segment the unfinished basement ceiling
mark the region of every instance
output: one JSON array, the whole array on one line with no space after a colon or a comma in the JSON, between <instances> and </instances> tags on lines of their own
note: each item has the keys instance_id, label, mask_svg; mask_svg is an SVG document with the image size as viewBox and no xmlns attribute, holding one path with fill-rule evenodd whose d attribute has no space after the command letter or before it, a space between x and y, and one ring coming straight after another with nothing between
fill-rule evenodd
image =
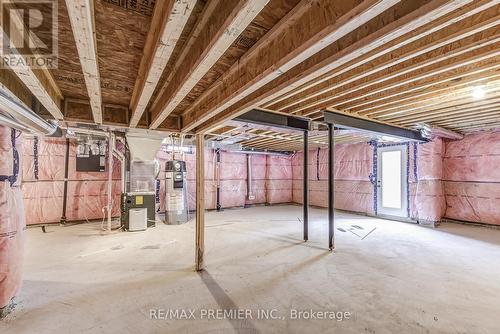
<instances>
[{"instance_id":1,"label":"unfinished basement ceiling","mask_svg":"<svg viewBox=\"0 0 500 334\"><path fill-rule=\"evenodd\" d=\"M205 132L216 140L233 139L248 148L289 151L301 148L301 136L259 129L237 128L227 122L253 108L301 116L321 123L322 110L328 109L412 129L424 123L465 134L500 127L500 56L498 24L500 20L500 6L497 1L343 1L313 0L203 1L199 0L165 1L96 0L94 8L87 11L95 20L95 51L98 61L83 68L77 42L92 36L70 23L74 13L67 10L67 1L59 0L59 66L46 75L54 80L43 80L44 90L31 92L46 109L42 114L56 116L59 110L66 121L101 122L113 125L148 128L177 133ZM364 141L367 137L349 133L336 136L336 143ZM85 73L97 70L100 77L99 85L86 82ZM311 145L326 145L325 135L320 132L311 136ZM47 97L56 105L47 106ZM84 9L87 1L79 0Z\"/></svg>"}]
</instances>

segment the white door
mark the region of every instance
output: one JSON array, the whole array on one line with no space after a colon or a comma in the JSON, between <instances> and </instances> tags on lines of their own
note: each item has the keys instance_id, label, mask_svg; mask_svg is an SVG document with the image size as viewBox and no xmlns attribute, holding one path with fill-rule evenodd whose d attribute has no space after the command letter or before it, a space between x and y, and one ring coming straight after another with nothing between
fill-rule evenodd
<instances>
[{"instance_id":1,"label":"white door","mask_svg":"<svg viewBox=\"0 0 500 334\"><path fill-rule=\"evenodd\" d=\"M407 197L407 145L399 145L397 146L378 147L377 166L377 208L378 214L383 215L401 217L407 217L408 200Z\"/></svg>"}]
</instances>

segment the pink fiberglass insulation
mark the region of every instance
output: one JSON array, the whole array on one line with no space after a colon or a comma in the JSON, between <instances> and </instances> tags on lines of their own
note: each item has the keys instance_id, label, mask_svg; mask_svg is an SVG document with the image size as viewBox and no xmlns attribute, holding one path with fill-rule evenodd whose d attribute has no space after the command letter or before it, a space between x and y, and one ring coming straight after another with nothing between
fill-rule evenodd
<instances>
[{"instance_id":1,"label":"pink fiberglass insulation","mask_svg":"<svg viewBox=\"0 0 500 334\"><path fill-rule=\"evenodd\" d=\"M360 212L368 214L374 214L373 201L373 186L370 180L370 176L373 166L373 147L366 143L358 143L354 144L344 144L336 145L334 153L335 157L335 183L334 196L336 204L336 208L349 211ZM320 155L320 167L325 166L320 169L320 177L327 180L328 166L328 158L327 151L325 148Z\"/></svg>"},{"instance_id":2,"label":"pink fiberglass insulation","mask_svg":"<svg viewBox=\"0 0 500 334\"><path fill-rule=\"evenodd\" d=\"M252 182L253 200L248 200L248 167L247 154L238 152L228 152L220 150L220 163L217 164L215 150L206 149L205 154L205 205L207 209L216 209L217 172L220 177L220 203L222 208L239 207L248 204L273 203L285 203L292 202L292 161L290 157L254 154L250 154ZM186 162L187 167L188 203L190 210L195 210L196 186L196 154L185 154L183 158ZM156 156L163 170L166 161L172 159L172 154L161 151ZM165 191L163 181L160 181L160 198L163 198ZM164 212L164 203L160 203L160 212Z\"/></svg>"},{"instance_id":3,"label":"pink fiberglass insulation","mask_svg":"<svg viewBox=\"0 0 500 334\"><path fill-rule=\"evenodd\" d=\"M26 221L27 219L28 224L36 224L52 222L59 222L62 214L64 181L53 181L49 182L23 182L22 189L25 205Z\"/></svg>"},{"instance_id":4,"label":"pink fiberglass insulation","mask_svg":"<svg viewBox=\"0 0 500 334\"><path fill-rule=\"evenodd\" d=\"M64 184L64 172L66 149L66 138L39 137L35 148L35 138L26 138L25 141L22 188L24 197L27 223L32 224L59 222L62 215L63 190ZM107 207L107 181L108 177L107 162L104 172L76 172L76 148L77 144L75 140L70 140L70 150L68 176L68 190L66 216L68 221L103 219L107 213L102 209ZM113 180L113 202L112 215L115 217L119 215L120 198L120 161L114 157L112 176ZM35 163L36 157L38 161L37 165L38 175L35 175Z\"/></svg>"},{"instance_id":5,"label":"pink fiberglass insulation","mask_svg":"<svg viewBox=\"0 0 500 334\"><path fill-rule=\"evenodd\" d=\"M290 203L293 199L292 193L293 183L292 160L289 156L267 155L267 179L266 183L267 203L271 204L284 203Z\"/></svg>"},{"instance_id":6,"label":"pink fiberglass insulation","mask_svg":"<svg viewBox=\"0 0 500 334\"><path fill-rule=\"evenodd\" d=\"M204 168L205 172L205 209L216 209L216 190L217 186L216 175L216 158L215 151L211 149L205 148L205 164ZM196 206L196 149L193 149L193 154L185 154L185 159L187 167L188 193L188 205L190 210L195 210Z\"/></svg>"},{"instance_id":7,"label":"pink fiberglass insulation","mask_svg":"<svg viewBox=\"0 0 500 334\"><path fill-rule=\"evenodd\" d=\"M461 140L445 142L446 148L444 158L443 175L444 191L447 203L445 217L458 220L500 225L500 131L496 131L467 135Z\"/></svg>"},{"instance_id":8,"label":"pink fiberglass insulation","mask_svg":"<svg viewBox=\"0 0 500 334\"><path fill-rule=\"evenodd\" d=\"M410 145L409 156L409 161L410 165L409 172L410 217L422 223L435 223L440 221L444 214L446 208L446 204L442 180L443 164L444 144L443 140L439 138L435 138L431 142L417 145ZM415 148L417 151L416 160L414 152ZM416 163L417 169L413 169Z\"/></svg>"},{"instance_id":9,"label":"pink fiberglass insulation","mask_svg":"<svg viewBox=\"0 0 500 334\"><path fill-rule=\"evenodd\" d=\"M0 294L0 308L3 308L10 304L11 299L18 293L22 280L21 280L23 257L25 221L22 193L20 187L21 176L19 172L16 182L13 178L0 182ZM5 176L10 176L14 175L14 166L12 138L12 133L10 128L0 126L0 175ZM15 137L15 147L19 155L19 162L22 166L22 138L17 130Z\"/></svg>"},{"instance_id":10,"label":"pink fiberglass insulation","mask_svg":"<svg viewBox=\"0 0 500 334\"><path fill-rule=\"evenodd\" d=\"M261 204L266 203L266 182L267 160L267 156L260 154L249 154L248 157L250 160L250 170L247 177L251 177L251 187L248 191L248 194L254 197L254 199L249 199L247 195L246 204Z\"/></svg>"},{"instance_id":11,"label":"pink fiberglass insulation","mask_svg":"<svg viewBox=\"0 0 500 334\"><path fill-rule=\"evenodd\" d=\"M245 205L247 193L247 158L245 154L221 151L220 154L220 198L221 206L225 208L243 206Z\"/></svg>"},{"instance_id":12,"label":"pink fiberglass insulation","mask_svg":"<svg viewBox=\"0 0 500 334\"><path fill-rule=\"evenodd\" d=\"M349 211L373 214L373 186L370 181L369 177L372 170L372 164L373 148L366 143L358 143L356 144L340 144L335 146L335 168L334 172L335 184L334 194L335 198L335 208ZM309 162L308 166L309 182L309 203L314 206L324 207L328 207L328 150L324 148L309 151ZM302 203L303 199L302 175L303 163L303 156L302 152L298 152L292 159L293 174L294 178L293 185L293 202Z\"/></svg>"},{"instance_id":13,"label":"pink fiberglass insulation","mask_svg":"<svg viewBox=\"0 0 500 334\"><path fill-rule=\"evenodd\" d=\"M334 193L335 199L335 207L339 209L370 214L374 214L374 192L370 177L373 172L373 147L366 143L357 143L355 144L340 144L335 146L335 167L334 171L335 185ZM442 167L443 143L441 139L437 139L431 143L418 145L417 152L417 166L419 182L415 182L413 175L413 164L412 157L414 145L410 145L410 209L411 217L425 221L439 221L442 216L445 204L441 179L442 175ZM328 175L328 150L323 148L309 151L309 201L311 205L323 207L327 207L328 203L327 179ZM300 152L294 156L292 165L294 178L293 193L294 202L302 203L302 153Z\"/></svg>"}]
</instances>

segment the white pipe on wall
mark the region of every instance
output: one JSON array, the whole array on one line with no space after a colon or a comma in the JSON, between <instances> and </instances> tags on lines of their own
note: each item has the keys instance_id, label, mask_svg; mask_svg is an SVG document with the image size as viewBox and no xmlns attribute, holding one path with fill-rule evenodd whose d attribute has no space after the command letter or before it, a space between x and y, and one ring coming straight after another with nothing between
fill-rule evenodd
<instances>
[{"instance_id":1,"label":"white pipe on wall","mask_svg":"<svg viewBox=\"0 0 500 334\"><path fill-rule=\"evenodd\" d=\"M254 198L252 184L253 179L252 170L252 156L251 154L247 154L247 189L248 189L247 193L247 197L249 200L253 200Z\"/></svg>"}]
</instances>

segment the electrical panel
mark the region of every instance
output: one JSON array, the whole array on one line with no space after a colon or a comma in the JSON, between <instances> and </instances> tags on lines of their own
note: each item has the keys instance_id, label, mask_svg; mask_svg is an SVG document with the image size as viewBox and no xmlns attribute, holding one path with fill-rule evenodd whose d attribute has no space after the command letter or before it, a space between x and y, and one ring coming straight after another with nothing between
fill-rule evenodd
<instances>
[{"instance_id":1,"label":"electrical panel","mask_svg":"<svg viewBox=\"0 0 500 334\"><path fill-rule=\"evenodd\" d=\"M83 172L104 172L106 163L106 141L102 140L96 140L89 139L85 140L79 140L76 150L76 171Z\"/></svg>"}]
</instances>

